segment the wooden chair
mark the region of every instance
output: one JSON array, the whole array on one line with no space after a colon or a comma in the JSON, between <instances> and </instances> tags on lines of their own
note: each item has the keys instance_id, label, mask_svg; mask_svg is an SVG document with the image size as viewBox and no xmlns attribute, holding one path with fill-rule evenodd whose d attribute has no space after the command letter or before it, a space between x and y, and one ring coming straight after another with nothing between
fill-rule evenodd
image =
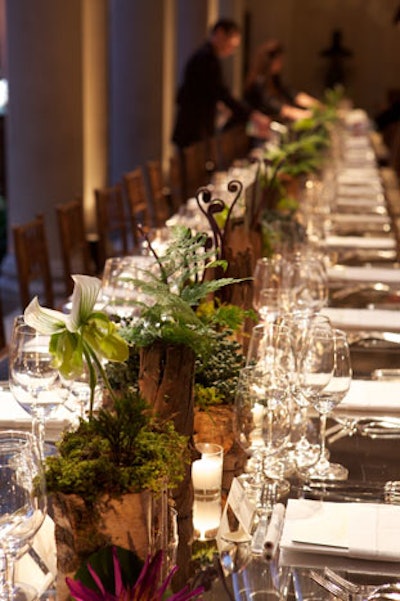
<instances>
[{"instance_id":1,"label":"wooden chair","mask_svg":"<svg viewBox=\"0 0 400 601\"><path fill-rule=\"evenodd\" d=\"M119 255L128 255L129 249L127 221L122 188L121 183L116 185L95 190L95 197L97 221L98 239L99 263L103 268L105 262L108 257Z\"/></svg>"},{"instance_id":2,"label":"wooden chair","mask_svg":"<svg viewBox=\"0 0 400 601\"><path fill-rule=\"evenodd\" d=\"M165 185L160 160L154 160L146 162L146 168L152 200L154 219L156 227L161 227L165 225L165 223L172 213L172 201L170 189Z\"/></svg>"},{"instance_id":3,"label":"wooden chair","mask_svg":"<svg viewBox=\"0 0 400 601\"><path fill-rule=\"evenodd\" d=\"M78 198L56 206L56 211L60 238L66 296L71 295L73 288L73 281L70 275L76 273L92 275L96 272L90 256L90 251L85 229L82 200Z\"/></svg>"},{"instance_id":4,"label":"wooden chair","mask_svg":"<svg viewBox=\"0 0 400 601\"><path fill-rule=\"evenodd\" d=\"M123 185L130 214L132 233L135 246L139 246L139 235L137 227L140 225L146 230L150 230L153 226L153 222L150 203L148 198L143 171L141 167L137 168L123 175Z\"/></svg>"},{"instance_id":5,"label":"wooden chair","mask_svg":"<svg viewBox=\"0 0 400 601\"><path fill-rule=\"evenodd\" d=\"M47 240L45 229L44 219L42 215L38 215L35 219L22 225L14 225L12 228L16 261L21 304L24 309L29 302L34 294L30 292L35 282L41 285L42 293L38 296L43 296L46 306L50 307L54 307L54 298L52 281L50 269Z\"/></svg>"}]
</instances>

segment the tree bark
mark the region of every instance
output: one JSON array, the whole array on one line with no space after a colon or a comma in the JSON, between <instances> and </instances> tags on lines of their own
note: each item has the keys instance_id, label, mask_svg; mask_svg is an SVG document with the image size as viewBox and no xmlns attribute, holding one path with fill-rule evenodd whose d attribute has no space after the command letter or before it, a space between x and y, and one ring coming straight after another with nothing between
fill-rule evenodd
<instances>
[{"instance_id":1,"label":"tree bark","mask_svg":"<svg viewBox=\"0 0 400 601\"><path fill-rule=\"evenodd\" d=\"M193 421L194 417L193 398L195 363L195 353L185 345L168 345L161 342L157 342L141 350L140 361L139 384L141 393L150 405L154 413L164 419L172 419L178 433L191 437L193 433Z\"/></svg>"},{"instance_id":2,"label":"tree bark","mask_svg":"<svg viewBox=\"0 0 400 601\"><path fill-rule=\"evenodd\" d=\"M194 416L194 390L195 356L194 351L184 345L169 345L161 342L157 342L147 347L141 349L139 379L140 392L150 405L154 413L164 419L172 419L177 432L189 437L189 448L194 459L195 454L193 442ZM178 530L179 542L177 556L177 562L179 566L178 579L182 586L187 580L189 573L190 546L192 541L193 530L192 521L193 495L193 488L191 480L191 465L183 465L184 473L184 478L180 485L172 491L178 516Z\"/></svg>"}]
</instances>

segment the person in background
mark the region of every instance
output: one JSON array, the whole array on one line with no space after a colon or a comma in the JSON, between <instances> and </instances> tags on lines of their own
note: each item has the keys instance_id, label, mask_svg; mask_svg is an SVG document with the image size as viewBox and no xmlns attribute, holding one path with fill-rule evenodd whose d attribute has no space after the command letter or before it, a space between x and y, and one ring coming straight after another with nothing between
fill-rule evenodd
<instances>
[{"instance_id":1,"label":"person in background","mask_svg":"<svg viewBox=\"0 0 400 601\"><path fill-rule=\"evenodd\" d=\"M261 136L268 137L270 119L260 112L254 110L245 103L233 97L224 82L220 60L231 56L239 46L241 41L241 35L238 25L230 19L219 19L212 28L209 38L190 58L185 68L183 82L178 92L177 99L178 108L175 127L173 134L173 141L181 149L194 143L211 137L215 134L219 107L221 104L230 111L233 120L245 122L250 120Z\"/></svg>"},{"instance_id":2,"label":"person in background","mask_svg":"<svg viewBox=\"0 0 400 601\"><path fill-rule=\"evenodd\" d=\"M319 105L319 101L308 94L293 89L285 84L281 77L284 61L284 47L278 40L270 40L261 45L255 55L254 61L246 79L244 95L246 102L254 108L278 120L296 120L310 116L312 107Z\"/></svg>"}]
</instances>

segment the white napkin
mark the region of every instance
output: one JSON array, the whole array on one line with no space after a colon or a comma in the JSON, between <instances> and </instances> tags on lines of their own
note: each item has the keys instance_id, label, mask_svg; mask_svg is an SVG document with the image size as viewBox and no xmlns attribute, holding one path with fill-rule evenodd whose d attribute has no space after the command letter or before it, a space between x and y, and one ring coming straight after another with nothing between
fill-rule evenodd
<instances>
[{"instance_id":1,"label":"white napkin","mask_svg":"<svg viewBox=\"0 0 400 601\"><path fill-rule=\"evenodd\" d=\"M396 247L396 243L394 237L388 236L372 236L368 237L356 236L338 236L332 235L327 237L325 242L326 246L333 248L365 249L394 250Z\"/></svg>"},{"instance_id":2,"label":"white napkin","mask_svg":"<svg viewBox=\"0 0 400 601\"><path fill-rule=\"evenodd\" d=\"M335 327L347 329L352 329L373 330L395 332L400 331L400 313L396 311L380 309L374 309L336 308L329 307L321 310L321 313L327 316Z\"/></svg>"},{"instance_id":3,"label":"white napkin","mask_svg":"<svg viewBox=\"0 0 400 601\"><path fill-rule=\"evenodd\" d=\"M354 283L375 283L400 284L400 269L392 268L364 267L339 265L338 265L332 267L328 267L327 271L328 279L331 281L348 281Z\"/></svg>"},{"instance_id":4,"label":"white napkin","mask_svg":"<svg viewBox=\"0 0 400 601\"><path fill-rule=\"evenodd\" d=\"M281 541L281 548L306 552L347 556L385 561L400 561L399 543L400 537L400 506L387 504L359 503L338 503L300 499L289 499Z\"/></svg>"},{"instance_id":5,"label":"white napkin","mask_svg":"<svg viewBox=\"0 0 400 601\"><path fill-rule=\"evenodd\" d=\"M364 169L360 168L347 168L343 169L338 173L337 180L339 184L347 185L371 183L375 184L380 181L378 169L369 167Z\"/></svg>"},{"instance_id":6,"label":"white napkin","mask_svg":"<svg viewBox=\"0 0 400 601\"><path fill-rule=\"evenodd\" d=\"M347 209L351 208L355 210L359 210L363 209L367 211L376 210L378 207L380 211L385 205L384 198L382 194L378 194L372 197L356 196L351 197L349 196L338 196L336 200L336 204L338 207L340 209L346 208Z\"/></svg>"},{"instance_id":7,"label":"white napkin","mask_svg":"<svg viewBox=\"0 0 400 601\"><path fill-rule=\"evenodd\" d=\"M54 534L54 521L47 515L42 525L35 537L32 546L35 554L25 553L16 563L15 569L16 581L29 584L39 591L39 597L50 587L54 580L56 575L57 569L56 546Z\"/></svg>"},{"instance_id":8,"label":"white napkin","mask_svg":"<svg viewBox=\"0 0 400 601\"><path fill-rule=\"evenodd\" d=\"M385 225L390 223L390 219L385 208L384 213L379 214L375 213L364 215L357 213L332 213L330 217L334 224L347 225L366 225L370 224L377 225Z\"/></svg>"},{"instance_id":9,"label":"white napkin","mask_svg":"<svg viewBox=\"0 0 400 601\"><path fill-rule=\"evenodd\" d=\"M394 380L352 380L350 388L346 396L343 400L336 408L337 414L342 410L360 410L400 412L400 385L398 381Z\"/></svg>"},{"instance_id":10,"label":"white napkin","mask_svg":"<svg viewBox=\"0 0 400 601\"><path fill-rule=\"evenodd\" d=\"M351 185L352 184L339 184L337 188L337 195L340 197L354 197L372 199L376 199L379 194L380 196L383 192L382 186L380 182L370 182L366 185L364 182Z\"/></svg>"}]
</instances>

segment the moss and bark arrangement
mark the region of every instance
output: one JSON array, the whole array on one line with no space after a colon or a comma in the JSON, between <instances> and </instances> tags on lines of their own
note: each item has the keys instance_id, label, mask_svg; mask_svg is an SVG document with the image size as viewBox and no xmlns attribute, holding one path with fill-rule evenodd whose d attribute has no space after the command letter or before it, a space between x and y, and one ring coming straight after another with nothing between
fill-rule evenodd
<instances>
[{"instance_id":1,"label":"moss and bark arrangement","mask_svg":"<svg viewBox=\"0 0 400 601\"><path fill-rule=\"evenodd\" d=\"M144 560L152 543L152 526L156 513L165 512L167 508L159 506L166 502L165 489L177 487L184 477L184 467L189 461L187 438L178 434L171 421L160 421L153 416L146 402L136 393L118 396L113 407L102 409L88 421L82 419L76 429L65 433L58 445L59 454L46 459L46 477L55 519L58 562L58 575L57 588L59 599L67 599L68 593L65 584L65 576L72 576L91 554L111 544L133 551Z\"/></svg>"}]
</instances>

